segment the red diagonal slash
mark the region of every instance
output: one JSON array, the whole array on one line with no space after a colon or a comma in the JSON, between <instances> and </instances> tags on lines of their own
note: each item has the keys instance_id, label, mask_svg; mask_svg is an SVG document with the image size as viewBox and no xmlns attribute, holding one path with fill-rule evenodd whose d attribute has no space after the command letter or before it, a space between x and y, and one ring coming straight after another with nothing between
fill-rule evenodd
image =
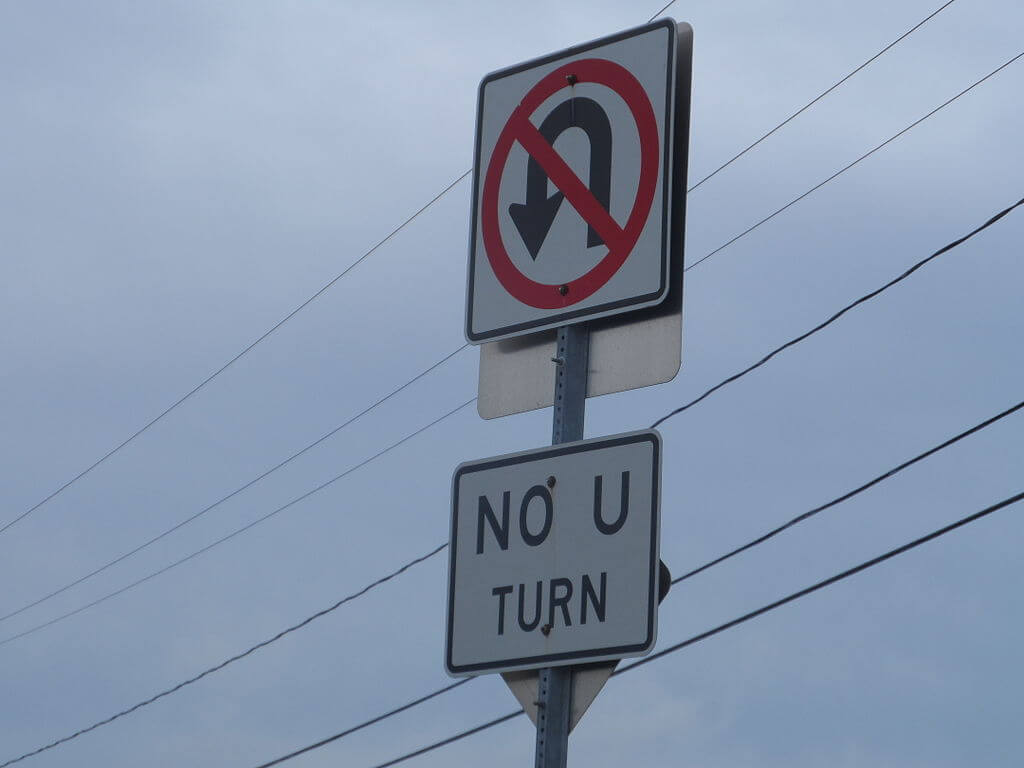
<instances>
[{"instance_id":1,"label":"red diagonal slash","mask_svg":"<svg viewBox=\"0 0 1024 768\"><path fill-rule=\"evenodd\" d=\"M623 231L571 168L553 148L529 119L517 108L509 120L515 138L540 164L549 178L581 216L601 237L610 250L618 250L624 247Z\"/></svg>"}]
</instances>

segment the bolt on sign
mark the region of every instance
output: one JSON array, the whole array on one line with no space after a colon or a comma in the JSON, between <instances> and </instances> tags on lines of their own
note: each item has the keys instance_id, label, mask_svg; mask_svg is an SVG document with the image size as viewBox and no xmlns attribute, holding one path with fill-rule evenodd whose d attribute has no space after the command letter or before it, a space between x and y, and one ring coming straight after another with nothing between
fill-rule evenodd
<instances>
[{"instance_id":1,"label":"bolt on sign","mask_svg":"<svg viewBox=\"0 0 1024 768\"><path fill-rule=\"evenodd\" d=\"M673 227L683 224L671 215L673 190L677 65L679 28L668 19L486 75L479 88L468 276L466 335L470 343L480 343L659 305L669 293Z\"/></svg>"},{"instance_id":2,"label":"bolt on sign","mask_svg":"<svg viewBox=\"0 0 1024 768\"><path fill-rule=\"evenodd\" d=\"M449 566L449 585L445 662L449 674L460 675L592 662L645 654L655 643L658 593L661 437L650 430L564 444L462 464L454 474Z\"/></svg>"}]
</instances>

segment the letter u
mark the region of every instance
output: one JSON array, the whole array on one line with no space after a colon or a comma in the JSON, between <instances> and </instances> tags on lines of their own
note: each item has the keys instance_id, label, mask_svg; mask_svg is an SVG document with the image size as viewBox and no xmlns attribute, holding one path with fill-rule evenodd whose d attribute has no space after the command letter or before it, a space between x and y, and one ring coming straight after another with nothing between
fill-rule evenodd
<instances>
[{"instance_id":1,"label":"letter u","mask_svg":"<svg viewBox=\"0 0 1024 768\"><path fill-rule=\"evenodd\" d=\"M629 500L629 471L623 471L621 478L621 497L620 512L618 518L612 523L605 523L602 514L602 497L603 475L596 475L594 483L594 522L597 529L603 534L612 535L618 532L624 525L628 516Z\"/></svg>"},{"instance_id":2,"label":"letter u","mask_svg":"<svg viewBox=\"0 0 1024 768\"><path fill-rule=\"evenodd\" d=\"M526 632L533 631L537 626L540 620L541 615L542 593L543 581L538 581L536 587L536 603L534 617L531 623L525 620L525 584L520 583L518 586L518 622L521 629Z\"/></svg>"}]
</instances>

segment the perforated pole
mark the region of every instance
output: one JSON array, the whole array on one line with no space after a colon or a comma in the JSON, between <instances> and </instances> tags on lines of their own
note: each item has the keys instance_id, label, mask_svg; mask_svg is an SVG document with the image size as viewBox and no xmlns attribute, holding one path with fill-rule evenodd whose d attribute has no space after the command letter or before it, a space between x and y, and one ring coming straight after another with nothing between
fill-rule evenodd
<instances>
[{"instance_id":1,"label":"perforated pole","mask_svg":"<svg viewBox=\"0 0 1024 768\"><path fill-rule=\"evenodd\" d=\"M583 439L583 434L588 373L590 332L585 323L558 328L555 363L555 382L552 437L552 445ZM536 752L536 768L567 768L567 746L570 722L573 671L571 666L543 668L539 671Z\"/></svg>"}]
</instances>

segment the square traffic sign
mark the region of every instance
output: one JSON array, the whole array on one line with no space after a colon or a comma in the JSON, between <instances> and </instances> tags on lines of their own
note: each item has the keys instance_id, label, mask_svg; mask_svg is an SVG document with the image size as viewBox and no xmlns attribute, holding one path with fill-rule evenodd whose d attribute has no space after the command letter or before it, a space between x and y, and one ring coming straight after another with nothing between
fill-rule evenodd
<instances>
[{"instance_id":1,"label":"square traffic sign","mask_svg":"<svg viewBox=\"0 0 1024 768\"><path fill-rule=\"evenodd\" d=\"M665 300L670 286L674 149L678 144L675 134L677 82L689 82L689 73L678 78L677 63L688 62L693 30L667 19L493 73L484 78L479 88L467 292L466 336L471 343L480 343L656 305Z\"/></svg>"},{"instance_id":2,"label":"square traffic sign","mask_svg":"<svg viewBox=\"0 0 1024 768\"><path fill-rule=\"evenodd\" d=\"M455 471L449 562L449 584L445 665L451 675L462 675L601 661L645 654L655 643L658 594L661 444L658 432L650 430L570 443L463 464Z\"/></svg>"}]
</instances>

